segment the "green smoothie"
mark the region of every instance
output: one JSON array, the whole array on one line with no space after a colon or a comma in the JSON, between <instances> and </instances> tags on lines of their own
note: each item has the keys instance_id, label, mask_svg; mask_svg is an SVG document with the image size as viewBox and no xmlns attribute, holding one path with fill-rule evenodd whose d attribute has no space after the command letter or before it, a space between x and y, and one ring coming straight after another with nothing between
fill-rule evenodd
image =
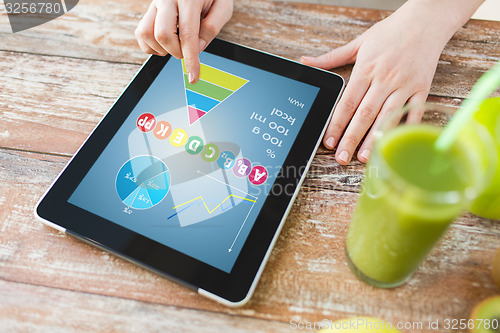
<instances>
[{"instance_id":1,"label":"green smoothie","mask_svg":"<svg viewBox=\"0 0 500 333\"><path fill-rule=\"evenodd\" d=\"M479 110L475 113L474 118L487 129L493 139L495 144L495 148L487 153L491 155L496 154L498 159L500 156L500 97L496 97L487 100L482 103ZM500 219L500 165L496 169L493 179L486 190L474 202L470 210L473 213L480 216L492 219Z\"/></svg>"},{"instance_id":2,"label":"green smoothie","mask_svg":"<svg viewBox=\"0 0 500 333\"><path fill-rule=\"evenodd\" d=\"M367 167L367 171L361 194L351 222L346 242L348 259L355 273L369 283L382 287L393 287L405 282L433 247L453 220L466 207L467 197L478 177L470 150L465 148L458 139L448 151L437 153L433 146L442 128L425 125L407 125L398 127L388 132L377 144Z\"/></svg>"}]
</instances>

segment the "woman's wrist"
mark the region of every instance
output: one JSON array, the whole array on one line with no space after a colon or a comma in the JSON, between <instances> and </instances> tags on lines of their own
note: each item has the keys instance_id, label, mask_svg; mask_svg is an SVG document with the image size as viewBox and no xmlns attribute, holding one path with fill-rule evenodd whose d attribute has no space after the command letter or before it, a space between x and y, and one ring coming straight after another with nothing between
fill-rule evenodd
<instances>
[{"instance_id":1,"label":"woman's wrist","mask_svg":"<svg viewBox=\"0 0 500 333\"><path fill-rule=\"evenodd\" d=\"M406 12L410 15L415 17L418 21L414 22L421 28L422 33L426 34L444 46L462 26L466 24L477 9L485 0L409 0L399 10Z\"/></svg>"}]
</instances>

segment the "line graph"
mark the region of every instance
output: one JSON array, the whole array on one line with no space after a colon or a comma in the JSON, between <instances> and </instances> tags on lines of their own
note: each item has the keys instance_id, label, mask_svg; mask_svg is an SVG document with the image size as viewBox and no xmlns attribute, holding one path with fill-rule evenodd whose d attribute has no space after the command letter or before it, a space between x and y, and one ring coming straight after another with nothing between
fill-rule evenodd
<instances>
[{"instance_id":1,"label":"line graph","mask_svg":"<svg viewBox=\"0 0 500 333\"><path fill-rule=\"evenodd\" d=\"M257 201L244 197L232 194L230 194L223 200L212 209L209 208L203 196L199 196L192 199L181 204L174 206L172 209L176 210L181 207L187 205L187 206L168 217L169 219L191 207L197 205L203 204L208 214L211 214L220 207L224 211L229 209L235 206L233 202L229 207L225 208L223 207L224 203L232 197L243 200L242 202L252 203L252 205Z\"/></svg>"},{"instance_id":2,"label":"line graph","mask_svg":"<svg viewBox=\"0 0 500 333\"><path fill-rule=\"evenodd\" d=\"M259 197L248 193L248 180L237 177L227 177L225 170L218 168L208 174L197 169L199 176L193 180L174 185L170 191L172 203L165 216L166 223L177 224L182 228L187 227L193 227L199 224L203 227L222 227L221 232L226 233L228 237L232 237L228 245L227 252L232 253L234 247L238 248L237 242L240 237L245 234L245 226L249 227L246 221L253 218L254 207L259 204Z\"/></svg>"}]
</instances>

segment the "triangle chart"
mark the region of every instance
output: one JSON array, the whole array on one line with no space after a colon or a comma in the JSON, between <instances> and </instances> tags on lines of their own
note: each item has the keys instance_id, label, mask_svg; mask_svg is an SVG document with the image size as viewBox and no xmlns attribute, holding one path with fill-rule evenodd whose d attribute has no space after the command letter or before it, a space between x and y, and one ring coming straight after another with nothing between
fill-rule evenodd
<instances>
[{"instance_id":1,"label":"triangle chart","mask_svg":"<svg viewBox=\"0 0 500 333\"><path fill-rule=\"evenodd\" d=\"M242 87L250 81L205 64L200 63L200 79L194 84L189 83L186 69L184 64L184 60L182 60L183 73L189 124L190 126L207 114Z\"/></svg>"}]
</instances>

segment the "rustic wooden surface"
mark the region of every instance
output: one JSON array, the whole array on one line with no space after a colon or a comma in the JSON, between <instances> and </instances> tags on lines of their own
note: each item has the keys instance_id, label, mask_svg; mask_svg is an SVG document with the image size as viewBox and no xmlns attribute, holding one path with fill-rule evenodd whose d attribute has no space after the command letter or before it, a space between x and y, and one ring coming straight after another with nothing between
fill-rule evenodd
<instances>
[{"instance_id":1,"label":"rustic wooden surface","mask_svg":"<svg viewBox=\"0 0 500 333\"><path fill-rule=\"evenodd\" d=\"M357 280L346 265L343 248L348 225L365 167L357 161L344 168L335 162L331 151L320 149L249 305L235 309L225 307L204 298L185 288L90 246L45 227L34 218L33 211L35 204L133 76L147 56L138 49L133 32L149 1L116 0L112 1L82 0L71 12L47 24L13 35L2 7L0 20L0 332L61 331L264 332L289 332L291 320L310 321L333 320L360 315L376 316L392 322L423 322L424 330L405 330L431 332L424 327L432 319L467 318L473 306L482 299L499 292L490 276L490 262L494 252L500 245L500 222L479 218L467 213L460 217L408 284L392 290L375 289ZM391 12L257 0L236 0L234 16L221 33L222 38L297 60L302 55L318 55L349 41ZM499 22L471 21L454 36L442 55L429 99L440 104L458 106L478 77L500 57ZM348 78L351 66L336 71Z\"/></svg>"}]
</instances>

